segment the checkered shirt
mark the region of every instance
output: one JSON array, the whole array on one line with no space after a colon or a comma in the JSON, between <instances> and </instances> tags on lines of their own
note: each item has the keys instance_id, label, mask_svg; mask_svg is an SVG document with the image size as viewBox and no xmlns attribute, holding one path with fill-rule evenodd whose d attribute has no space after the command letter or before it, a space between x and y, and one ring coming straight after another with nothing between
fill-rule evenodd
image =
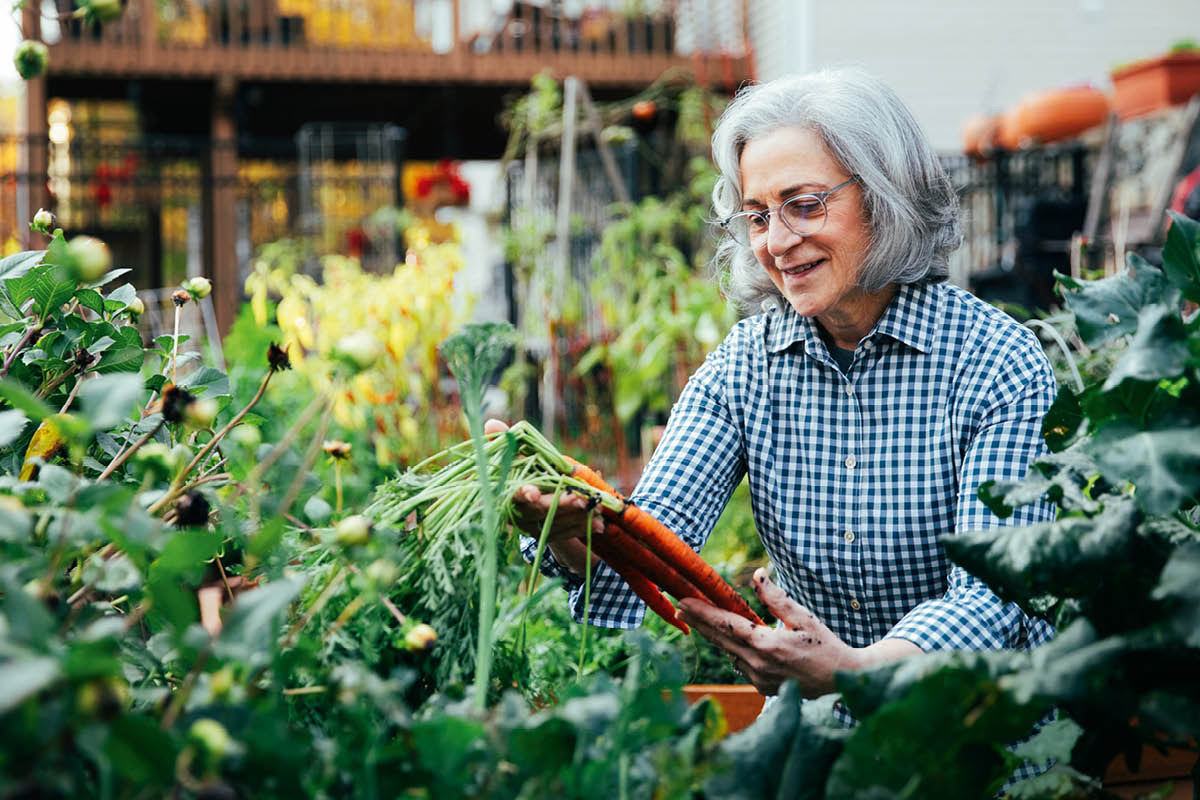
<instances>
[{"instance_id":1,"label":"checkered shirt","mask_svg":"<svg viewBox=\"0 0 1200 800\"><path fill-rule=\"evenodd\" d=\"M1053 519L1053 506L1043 502L1020 508L1007 520L995 516L976 496L984 480L1019 480L1044 449L1039 428L1057 390L1053 372L1036 336L1001 312L951 284L904 284L870 333L857 346L850 368L843 374L830 355L814 323L788 307L743 319L690 379L673 410L664 436L631 498L699 551L738 482L747 474L757 528L787 593L815 613L847 643L860 648L886 637L904 638L925 650L1030 648L1051 638L1051 626L1000 600L984 583L949 562L937 540L942 535L1006 525L1027 525ZM591 622L599 626L627 628L641 624L645 606L607 566L601 564L593 581ZM546 574L564 576L576 620L583 619L582 583L548 557ZM523 548L530 558L535 542L525 538Z\"/></svg>"}]
</instances>

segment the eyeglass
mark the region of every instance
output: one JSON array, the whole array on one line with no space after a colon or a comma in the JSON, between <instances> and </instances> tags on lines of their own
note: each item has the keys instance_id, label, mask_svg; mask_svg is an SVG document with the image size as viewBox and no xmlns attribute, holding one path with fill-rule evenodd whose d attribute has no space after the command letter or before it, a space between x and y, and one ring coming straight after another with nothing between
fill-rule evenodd
<instances>
[{"instance_id":1,"label":"eyeglass","mask_svg":"<svg viewBox=\"0 0 1200 800\"><path fill-rule=\"evenodd\" d=\"M820 232L826 223L827 199L836 192L859 179L859 175L852 175L848 180L826 191L800 194L787 198L776 210L747 210L733 214L718 223L722 229L736 241L746 246L755 247L769 232L770 216L775 213L788 229L798 236L811 236Z\"/></svg>"}]
</instances>

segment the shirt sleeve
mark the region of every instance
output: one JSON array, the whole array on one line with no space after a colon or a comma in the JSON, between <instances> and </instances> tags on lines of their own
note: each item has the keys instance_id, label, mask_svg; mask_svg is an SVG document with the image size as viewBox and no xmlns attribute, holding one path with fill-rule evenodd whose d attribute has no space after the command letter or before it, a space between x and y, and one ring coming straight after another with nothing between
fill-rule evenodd
<instances>
[{"instance_id":1,"label":"shirt sleeve","mask_svg":"<svg viewBox=\"0 0 1200 800\"><path fill-rule=\"evenodd\" d=\"M1054 506L1044 500L1017 509L1005 520L994 514L978 497L978 489L985 481L1021 480L1035 460L1046 452L1041 432L1043 418L1054 400L1057 385L1050 367L1039 347L1032 371L1010 376L988 392L993 399L986 407L960 467L955 522L955 533L1006 526L1026 526L1054 519ZM944 649L982 650L1033 647L1051 638L1054 629L1044 620L1027 616L1016 603L1003 603L987 585L958 565L951 565L945 595L918 604L889 631L887 638L903 638L916 644L926 651Z\"/></svg>"},{"instance_id":2,"label":"shirt sleeve","mask_svg":"<svg viewBox=\"0 0 1200 800\"><path fill-rule=\"evenodd\" d=\"M630 499L681 537L692 548L699 551L745 470L740 433L725 400L724 384L728 359L735 333L707 357L703 365L692 375L671 412L664 436L647 465ZM646 607L617 574L602 562L594 562L589 624L613 628L634 628L642 623ZM585 611L583 580L560 565L548 551L543 555L543 573L564 579L573 618L582 623ZM522 536L522 552L531 563L536 552L536 540Z\"/></svg>"}]
</instances>

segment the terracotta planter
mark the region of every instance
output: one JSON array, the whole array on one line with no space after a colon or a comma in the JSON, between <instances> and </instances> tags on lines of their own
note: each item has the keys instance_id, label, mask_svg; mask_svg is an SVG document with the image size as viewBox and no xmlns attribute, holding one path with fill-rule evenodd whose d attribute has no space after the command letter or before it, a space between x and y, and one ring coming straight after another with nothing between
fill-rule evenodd
<instances>
[{"instance_id":1,"label":"terracotta planter","mask_svg":"<svg viewBox=\"0 0 1200 800\"><path fill-rule=\"evenodd\" d=\"M763 707L766 698L750 685L722 684L696 684L683 687L683 693L689 703L694 703L707 696L712 698L717 705L721 707L730 733L742 730L750 725L757 718Z\"/></svg>"},{"instance_id":2,"label":"terracotta planter","mask_svg":"<svg viewBox=\"0 0 1200 800\"><path fill-rule=\"evenodd\" d=\"M1185 102L1200 90L1200 52L1180 52L1136 63L1113 72L1111 76L1114 88L1113 107L1121 119L1127 119Z\"/></svg>"},{"instance_id":3,"label":"terracotta planter","mask_svg":"<svg viewBox=\"0 0 1200 800\"><path fill-rule=\"evenodd\" d=\"M1109 99L1104 93L1091 86L1078 86L1044 91L1026 96L1014 109L1015 124L1019 141L1030 140L1045 144L1070 138L1105 122L1110 112Z\"/></svg>"},{"instance_id":4,"label":"terracotta planter","mask_svg":"<svg viewBox=\"0 0 1200 800\"><path fill-rule=\"evenodd\" d=\"M1160 787L1169 781L1173 784L1173 791L1165 800L1192 800L1194 782L1190 773L1197 760L1197 751L1171 748L1164 755L1155 748L1147 746L1143 750L1138 771L1130 771L1123 757L1119 757L1110 764L1103 778L1104 789L1118 796L1132 798L1142 795Z\"/></svg>"}]
</instances>

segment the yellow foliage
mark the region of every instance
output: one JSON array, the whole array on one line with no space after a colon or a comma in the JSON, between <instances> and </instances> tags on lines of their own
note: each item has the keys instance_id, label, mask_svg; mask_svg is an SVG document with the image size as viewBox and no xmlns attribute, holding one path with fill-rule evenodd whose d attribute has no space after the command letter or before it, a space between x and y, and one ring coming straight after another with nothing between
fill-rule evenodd
<instances>
[{"instance_id":1,"label":"yellow foliage","mask_svg":"<svg viewBox=\"0 0 1200 800\"><path fill-rule=\"evenodd\" d=\"M304 274L283 275L260 270L247 281L256 315L264 309L267 290L282 294L276 313L294 369L307 378L318 392L332 385L340 363L330 355L338 341L357 331L367 331L383 346L384 354L372 367L346 379L333 405L336 422L350 429L360 429L371 423L377 429L376 454L382 464L426 448L437 438L438 375L437 345L467 319L470 302L455 302L454 277L464 264L458 243L442 243L412 249L390 275L364 272L356 259L330 255L323 260L323 280L320 284Z\"/></svg>"}]
</instances>

